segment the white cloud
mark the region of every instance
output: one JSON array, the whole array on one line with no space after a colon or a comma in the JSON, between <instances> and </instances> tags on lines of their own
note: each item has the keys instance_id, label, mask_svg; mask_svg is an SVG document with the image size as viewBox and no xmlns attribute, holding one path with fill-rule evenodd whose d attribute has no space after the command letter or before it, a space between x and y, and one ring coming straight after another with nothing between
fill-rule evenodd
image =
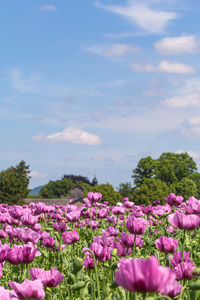
<instances>
[{"instance_id":1,"label":"white cloud","mask_svg":"<svg viewBox=\"0 0 200 300\"><path fill-rule=\"evenodd\" d=\"M40 173L36 170L34 170L30 172L30 176L36 178L46 178L47 176L47 175L43 173Z\"/></svg>"},{"instance_id":2,"label":"white cloud","mask_svg":"<svg viewBox=\"0 0 200 300\"><path fill-rule=\"evenodd\" d=\"M67 128L62 131L52 134L45 136L42 134L37 135L32 137L31 138L32 141L41 142L45 142L56 143L65 142L73 144L77 144L94 145L100 145L102 142L99 136L86 132L74 127L71 127Z\"/></svg>"},{"instance_id":3,"label":"white cloud","mask_svg":"<svg viewBox=\"0 0 200 300\"><path fill-rule=\"evenodd\" d=\"M20 71L16 69L9 72L9 75L10 79L13 89L20 93L29 93L36 92L37 90L36 84L37 84L40 78L39 74L37 73L32 74L32 75L27 78L24 78L24 76L21 71Z\"/></svg>"},{"instance_id":4,"label":"white cloud","mask_svg":"<svg viewBox=\"0 0 200 300\"><path fill-rule=\"evenodd\" d=\"M122 56L128 54L136 54L140 52L140 48L131 44L112 44L110 45L105 45L103 46L95 45L88 47L84 47L83 49L88 52L99 55L107 57L115 57Z\"/></svg>"},{"instance_id":5,"label":"white cloud","mask_svg":"<svg viewBox=\"0 0 200 300\"><path fill-rule=\"evenodd\" d=\"M198 116L196 116L189 119L189 123L192 125L200 125L200 115Z\"/></svg>"},{"instance_id":6,"label":"white cloud","mask_svg":"<svg viewBox=\"0 0 200 300\"><path fill-rule=\"evenodd\" d=\"M195 69L191 66L185 64L179 63L172 63L166 60L163 60L156 66L149 64L143 64L145 65L139 64L132 64L131 67L132 70L138 72L156 72L174 74L191 74L195 73Z\"/></svg>"},{"instance_id":7,"label":"white cloud","mask_svg":"<svg viewBox=\"0 0 200 300\"><path fill-rule=\"evenodd\" d=\"M196 160L200 160L200 153L192 151L192 150L185 151L182 149L178 150L174 153L180 154L183 153L186 153L191 157Z\"/></svg>"},{"instance_id":8,"label":"white cloud","mask_svg":"<svg viewBox=\"0 0 200 300\"><path fill-rule=\"evenodd\" d=\"M188 94L190 95L182 96L177 96L167 99L163 101L160 102L166 106L176 108L190 108L188 107L200 108L200 94Z\"/></svg>"},{"instance_id":9,"label":"white cloud","mask_svg":"<svg viewBox=\"0 0 200 300\"><path fill-rule=\"evenodd\" d=\"M158 10L150 8L148 5L144 4L139 4L128 1L127 5L123 6L116 5L112 6L107 6L103 5L98 2L96 2L96 6L100 7L108 11L119 15L126 18L127 19L138 26L139 27L151 33L158 33L162 32L169 22L170 21L176 18L177 18L177 14L175 12L171 12L162 10Z\"/></svg>"},{"instance_id":10,"label":"white cloud","mask_svg":"<svg viewBox=\"0 0 200 300\"><path fill-rule=\"evenodd\" d=\"M46 4L42 6L41 5L40 10L45 11L56 11L56 6L47 4Z\"/></svg>"},{"instance_id":11,"label":"white cloud","mask_svg":"<svg viewBox=\"0 0 200 300\"><path fill-rule=\"evenodd\" d=\"M167 37L162 39L158 41L154 44L155 48L159 51L160 54L177 54L190 53L194 53L196 52L198 47L197 44L196 37L193 35L187 35L189 36L173 37Z\"/></svg>"}]
</instances>

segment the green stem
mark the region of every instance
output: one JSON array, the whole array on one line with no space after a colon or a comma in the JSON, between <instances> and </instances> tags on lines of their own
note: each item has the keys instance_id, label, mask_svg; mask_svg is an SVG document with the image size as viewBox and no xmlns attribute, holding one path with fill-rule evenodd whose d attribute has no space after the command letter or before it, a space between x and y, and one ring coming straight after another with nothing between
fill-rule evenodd
<instances>
[{"instance_id":1,"label":"green stem","mask_svg":"<svg viewBox=\"0 0 200 300\"><path fill-rule=\"evenodd\" d=\"M96 259L94 253L91 249L85 249L84 252L86 252L86 251L91 253L93 258L94 265L95 275L96 280L97 292L97 299L100 300L101 298L100 294L99 279L97 267L96 263Z\"/></svg>"}]
</instances>

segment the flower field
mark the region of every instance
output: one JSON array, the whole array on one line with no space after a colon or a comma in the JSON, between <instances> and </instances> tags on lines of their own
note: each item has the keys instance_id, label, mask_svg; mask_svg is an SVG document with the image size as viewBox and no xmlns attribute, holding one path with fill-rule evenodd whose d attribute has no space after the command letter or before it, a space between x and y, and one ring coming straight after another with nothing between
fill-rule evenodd
<instances>
[{"instance_id":1,"label":"flower field","mask_svg":"<svg viewBox=\"0 0 200 300\"><path fill-rule=\"evenodd\" d=\"M200 300L200 257L200 201L193 197L185 201L183 197L171 194L166 199L166 204L161 206L158 200L148 206L136 205L127 198L123 198L123 203L112 207L105 202L101 202L101 193L90 193L84 200L85 204L80 207L74 205L56 206L58 205L47 206L42 203L33 203L23 206L0 204L0 300L15 299L63 299L72 299L139 300L168 299L187 300Z\"/></svg>"}]
</instances>

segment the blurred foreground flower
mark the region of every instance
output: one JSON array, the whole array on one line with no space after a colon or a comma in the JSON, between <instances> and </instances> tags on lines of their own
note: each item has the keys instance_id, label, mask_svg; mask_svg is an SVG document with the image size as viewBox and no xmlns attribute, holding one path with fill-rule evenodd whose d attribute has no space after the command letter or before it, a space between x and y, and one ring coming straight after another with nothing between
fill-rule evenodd
<instances>
[{"instance_id":1,"label":"blurred foreground flower","mask_svg":"<svg viewBox=\"0 0 200 300\"><path fill-rule=\"evenodd\" d=\"M148 259L132 258L127 259L121 258L119 264L119 268L115 275L115 279L118 285L122 286L125 289L131 292L158 292L168 285L172 284L176 280L176 275L174 271L167 267L159 266L158 261L156 257L153 256Z\"/></svg>"},{"instance_id":2,"label":"blurred foreground flower","mask_svg":"<svg viewBox=\"0 0 200 300\"><path fill-rule=\"evenodd\" d=\"M40 300L45 298L45 294L41 280L38 280L30 281L26 279L20 285L19 283L12 281L14 282L8 282L9 286L14 290L17 296L18 297L14 298L13 299L17 299L24 300L22 299ZM13 298L9 298L11 299Z\"/></svg>"}]
</instances>

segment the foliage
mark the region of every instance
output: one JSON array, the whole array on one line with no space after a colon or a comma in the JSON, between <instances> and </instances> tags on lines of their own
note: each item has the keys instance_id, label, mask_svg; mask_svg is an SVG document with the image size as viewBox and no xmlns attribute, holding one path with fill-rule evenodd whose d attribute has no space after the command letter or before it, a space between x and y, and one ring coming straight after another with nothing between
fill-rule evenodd
<instances>
[{"instance_id":1,"label":"foliage","mask_svg":"<svg viewBox=\"0 0 200 300\"><path fill-rule=\"evenodd\" d=\"M150 178L146 178L140 186L141 187L136 188L133 193L133 200L135 204L141 204L143 203L145 205L150 204L153 202L151 201L160 200L162 204L163 203L165 202L164 199L164 198L168 196L169 192L169 188L166 183L160 180L161 179Z\"/></svg>"},{"instance_id":2,"label":"foliage","mask_svg":"<svg viewBox=\"0 0 200 300\"><path fill-rule=\"evenodd\" d=\"M124 183L120 183L118 188L117 189L120 194L124 197L128 197L130 201L131 200L133 199L133 187L132 187L130 182L126 182Z\"/></svg>"},{"instance_id":3,"label":"foliage","mask_svg":"<svg viewBox=\"0 0 200 300\"><path fill-rule=\"evenodd\" d=\"M137 166L133 171L134 175L132 175L132 178L134 178L134 184L138 187L143 183L144 179L148 178L152 178L155 176L156 172L157 165L157 161L151 158L153 157L149 156L148 157L140 159L140 160Z\"/></svg>"},{"instance_id":4,"label":"foliage","mask_svg":"<svg viewBox=\"0 0 200 300\"><path fill-rule=\"evenodd\" d=\"M163 195L169 192L174 192L182 195L187 198L190 195L195 195L200 198L200 174L196 172L197 168L196 164L190 156L186 153L177 154L169 152L163 152L158 159L154 159L150 156L143 158L138 162L137 167L133 171L132 177L134 180L135 187L134 196L139 202L139 197L142 197L142 202L149 203L149 197L153 197L150 202L150 203L155 200L155 198L159 199ZM163 193L161 193L161 188L164 188ZM148 185L151 190L148 191ZM155 184L156 181L159 184ZM147 198L145 201L145 196ZM166 187L167 184L168 190Z\"/></svg>"},{"instance_id":5,"label":"foliage","mask_svg":"<svg viewBox=\"0 0 200 300\"><path fill-rule=\"evenodd\" d=\"M192 174L189 178L193 180L196 184L197 188L197 198L200 199L200 173L196 172Z\"/></svg>"},{"instance_id":6,"label":"foliage","mask_svg":"<svg viewBox=\"0 0 200 300\"><path fill-rule=\"evenodd\" d=\"M196 163L193 160L187 153L176 154L172 153L163 153L159 158L156 170L156 174L155 174L158 179L160 179L169 185L175 182L177 182L181 180L186 177L188 177L194 173L197 169Z\"/></svg>"},{"instance_id":7,"label":"foliage","mask_svg":"<svg viewBox=\"0 0 200 300\"><path fill-rule=\"evenodd\" d=\"M59 198L68 197L70 193L71 189L76 185L72 182L72 180L68 178L64 178L64 179L54 181L50 180L49 183L43 186L39 193L39 196L43 198Z\"/></svg>"},{"instance_id":8,"label":"foliage","mask_svg":"<svg viewBox=\"0 0 200 300\"><path fill-rule=\"evenodd\" d=\"M196 183L190 178L185 177L179 182L173 183L171 187L171 191L172 191L177 195L182 195L186 201L191 196L198 197L198 192Z\"/></svg>"},{"instance_id":9,"label":"foliage","mask_svg":"<svg viewBox=\"0 0 200 300\"><path fill-rule=\"evenodd\" d=\"M67 174L69 175L65 174L64 174L61 179L71 179L71 181L75 184L77 184L77 182L82 182L90 185L91 186L93 185L88 178L89 177L86 177L79 175Z\"/></svg>"},{"instance_id":10,"label":"foliage","mask_svg":"<svg viewBox=\"0 0 200 300\"><path fill-rule=\"evenodd\" d=\"M29 173L30 173L29 168L23 160L15 167L11 166L6 170L1 171L0 174L0 201L3 202L10 204L18 204L23 203L23 199L25 199L28 195L29 191L28 186L30 178Z\"/></svg>"}]
</instances>

